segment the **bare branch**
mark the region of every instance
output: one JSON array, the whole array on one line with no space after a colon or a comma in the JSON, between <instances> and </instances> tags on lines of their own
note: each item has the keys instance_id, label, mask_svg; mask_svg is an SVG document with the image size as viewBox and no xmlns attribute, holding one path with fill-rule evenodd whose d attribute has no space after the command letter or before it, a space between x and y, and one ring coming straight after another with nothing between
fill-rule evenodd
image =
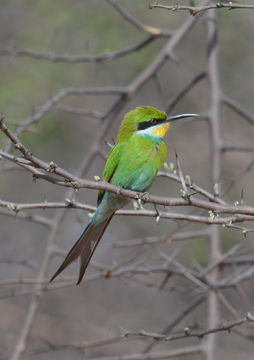
<instances>
[{"instance_id":1,"label":"bare branch","mask_svg":"<svg viewBox=\"0 0 254 360\"><path fill-rule=\"evenodd\" d=\"M184 308L167 327L163 330L162 334L166 335L168 333L174 329L178 324L194 310L205 301L205 296L203 296L193 302L189 305ZM156 345L157 345L157 341L156 340L147 346L143 352L147 353L148 352Z\"/></svg>"},{"instance_id":2,"label":"bare branch","mask_svg":"<svg viewBox=\"0 0 254 360\"><path fill-rule=\"evenodd\" d=\"M240 152L254 152L254 147L235 146L231 145L223 145L221 149L224 152L237 152L235 151Z\"/></svg>"},{"instance_id":3,"label":"bare branch","mask_svg":"<svg viewBox=\"0 0 254 360\"><path fill-rule=\"evenodd\" d=\"M189 6L181 5L177 4L172 6L164 5L160 4L157 2L152 3L149 5L150 9L156 8L160 8L168 10L175 12L177 11L186 10L190 12L191 13L189 14L194 16L202 12L212 9L221 9L221 8L230 10L237 9L254 9L254 5L242 4L234 3L230 1L230 2L226 3L220 2L216 2L215 4L211 4L202 6Z\"/></svg>"},{"instance_id":4,"label":"bare branch","mask_svg":"<svg viewBox=\"0 0 254 360\"><path fill-rule=\"evenodd\" d=\"M146 237L144 238L139 239L123 240L120 241L112 244L115 246L118 247L125 247L143 245L151 245L158 244L166 242L170 243L172 241L181 241L183 240L196 238L203 237L207 237L209 232L205 229L201 229L203 230L191 231L171 233L167 235L163 236Z\"/></svg>"},{"instance_id":5,"label":"bare branch","mask_svg":"<svg viewBox=\"0 0 254 360\"><path fill-rule=\"evenodd\" d=\"M106 2L112 6L123 18L138 29L148 33L156 36L160 35L167 36L172 36L173 32L169 30L161 29L148 25L146 25L139 21L136 17L131 14L125 9L118 4L115 0L106 0Z\"/></svg>"},{"instance_id":6,"label":"bare branch","mask_svg":"<svg viewBox=\"0 0 254 360\"><path fill-rule=\"evenodd\" d=\"M161 360L170 358L174 358L181 357L187 355L203 353L203 347L199 345L192 345L194 346L184 347L173 350L157 352L153 352L148 354L141 354L135 353L118 355L94 357L93 360Z\"/></svg>"},{"instance_id":7,"label":"bare branch","mask_svg":"<svg viewBox=\"0 0 254 360\"><path fill-rule=\"evenodd\" d=\"M88 110L80 108L68 106L66 105L61 104L56 108L59 110L69 113L81 116L90 117L101 120L103 116L103 114L102 113L98 111Z\"/></svg>"},{"instance_id":8,"label":"bare branch","mask_svg":"<svg viewBox=\"0 0 254 360\"><path fill-rule=\"evenodd\" d=\"M244 219L253 220L252 216L254 215L254 208L249 206L240 205L238 206L234 206L226 204L220 204L194 198L194 197L186 199L171 198L171 199L139 193L126 189L122 189L111 184L100 181L99 182L79 179L58 166L52 161L47 163L33 156L32 154L7 127L2 118L0 122L0 128L12 142L17 150L20 151L28 163L25 163L23 159L19 159L0 150L0 155L9 159L31 171L38 178L43 178L54 183L62 186L66 186L74 188L80 188L82 187L95 189L99 190L103 189L117 194L126 196L135 199L140 199L144 202L167 206L193 206L215 212L217 214L227 213L234 214L250 215L251 217ZM43 170L47 173L53 173L64 178L62 181L57 180L37 170L38 168ZM208 222L212 224L216 222ZM219 219L218 224L221 223Z\"/></svg>"},{"instance_id":9,"label":"bare branch","mask_svg":"<svg viewBox=\"0 0 254 360\"><path fill-rule=\"evenodd\" d=\"M3 207L6 207L7 209L6 211L2 209L0 211L0 215L11 217L13 217L24 220L33 222L44 225L48 227L50 227L53 225L53 221L52 220L42 216L31 214L30 214L23 212L22 213L18 212L17 212L15 208L13 210L9 205L9 210L8 208L8 204L5 204L7 205Z\"/></svg>"},{"instance_id":10,"label":"bare branch","mask_svg":"<svg viewBox=\"0 0 254 360\"><path fill-rule=\"evenodd\" d=\"M72 64L88 62L89 63L102 63L112 61L128 55L132 53L136 52L140 50L144 47L153 42L157 37L162 34L158 33L148 37L137 44L122 50L113 52L108 52L104 54L96 56L92 55L58 55L53 53L37 52L33 50L29 49L20 49L16 48L0 49L0 56L26 57L40 60L44 60L55 63L68 63ZM172 34L168 34L169 37Z\"/></svg>"},{"instance_id":11,"label":"bare branch","mask_svg":"<svg viewBox=\"0 0 254 360\"><path fill-rule=\"evenodd\" d=\"M224 104L226 105L239 115L244 119L250 124L253 125L254 123L254 117L247 111L236 101L229 97L225 95L224 94L222 101L223 99Z\"/></svg>"},{"instance_id":12,"label":"bare branch","mask_svg":"<svg viewBox=\"0 0 254 360\"><path fill-rule=\"evenodd\" d=\"M206 74L204 71L196 76L188 83L185 86L181 91L170 99L166 105L166 110L167 112L171 112L173 109L184 96L191 90L201 81L206 78Z\"/></svg>"},{"instance_id":13,"label":"bare branch","mask_svg":"<svg viewBox=\"0 0 254 360\"><path fill-rule=\"evenodd\" d=\"M126 337L133 336L141 338L151 338L154 340L160 341L162 340L167 342L170 341L194 337L201 339L206 336L212 334L225 331L230 332L230 330L237 326L244 325L242 324L250 323L254 322L254 318L249 312L245 317L236 321L228 322L230 323L225 323L217 327L211 329L195 331L185 327L184 332L180 333L172 334L165 334L153 333L142 330L138 332L132 332L126 331L124 334Z\"/></svg>"}]
</instances>

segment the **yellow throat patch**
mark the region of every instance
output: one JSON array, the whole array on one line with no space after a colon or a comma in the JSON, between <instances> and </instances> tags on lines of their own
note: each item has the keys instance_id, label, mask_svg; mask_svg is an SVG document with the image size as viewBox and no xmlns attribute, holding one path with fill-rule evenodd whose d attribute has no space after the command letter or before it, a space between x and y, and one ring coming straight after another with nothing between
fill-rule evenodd
<instances>
[{"instance_id":1,"label":"yellow throat patch","mask_svg":"<svg viewBox=\"0 0 254 360\"><path fill-rule=\"evenodd\" d=\"M155 128L151 130L151 134L154 136L159 137L164 137L168 130L169 130L170 125L169 123L165 123L161 125L156 127Z\"/></svg>"}]
</instances>

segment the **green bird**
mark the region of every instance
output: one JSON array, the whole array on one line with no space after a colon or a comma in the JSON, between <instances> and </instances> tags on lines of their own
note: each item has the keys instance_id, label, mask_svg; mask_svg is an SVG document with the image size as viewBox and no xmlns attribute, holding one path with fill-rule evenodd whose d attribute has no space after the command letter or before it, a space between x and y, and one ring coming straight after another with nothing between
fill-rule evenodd
<instances>
[{"instance_id":1,"label":"green bird","mask_svg":"<svg viewBox=\"0 0 254 360\"><path fill-rule=\"evenodd\" d=\"M112 148L106 162L103 173L103 180L120 187L140 192L144 192L148 190L167 156L167 148L163 139L170 127L170 122L180 119L199 115L193 114L182 114L169 116L164 112L152 107L142 106L134 109L126 114L120 126L115 144ZM50 281L52 281L67 267L79 257L80 259L80 267L79 276L77 284L81 282L90 260L104 232L113 216L116 211L126 205L129 201L126 197L116 194L101 190L98 195L97 205L97 209L78 239L67 255L65 259L53 276Z\"/></svg>"}]
</instances>

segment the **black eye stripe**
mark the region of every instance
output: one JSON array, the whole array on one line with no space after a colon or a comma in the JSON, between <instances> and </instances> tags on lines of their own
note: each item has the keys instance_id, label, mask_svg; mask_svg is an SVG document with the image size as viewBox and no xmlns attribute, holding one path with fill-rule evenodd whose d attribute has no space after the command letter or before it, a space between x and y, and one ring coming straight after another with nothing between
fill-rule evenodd
<instances>
[{"instance_id":1,"label":"black eye stripe","mask_svg":"<svg viewBox=\"0 0 254 360\"><path fill-rule=\"evenodd\" d=\"M164 122L164 119L156 119L154 118L149 121L139 122L138 125L138 130L143 130L160 123Z\"/></svg>"}]
</instances>

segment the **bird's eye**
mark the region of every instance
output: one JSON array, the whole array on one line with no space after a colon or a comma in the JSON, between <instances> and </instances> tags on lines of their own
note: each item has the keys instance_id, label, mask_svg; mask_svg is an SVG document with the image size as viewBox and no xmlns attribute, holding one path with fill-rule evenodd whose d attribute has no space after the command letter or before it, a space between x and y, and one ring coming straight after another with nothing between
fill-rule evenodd
<instances>
[{"instance_id":1,"label":"bird's eye","mask_svg":"<svg viewBox=\"0 0 254 360\"><path fill-rule=\"evenodd\" d=\"M150 124L157 124L158 120L157 122L157 119L153 118L153 120L152 118L150 122L152 123Z\"/></svg>"}]
</instances>

